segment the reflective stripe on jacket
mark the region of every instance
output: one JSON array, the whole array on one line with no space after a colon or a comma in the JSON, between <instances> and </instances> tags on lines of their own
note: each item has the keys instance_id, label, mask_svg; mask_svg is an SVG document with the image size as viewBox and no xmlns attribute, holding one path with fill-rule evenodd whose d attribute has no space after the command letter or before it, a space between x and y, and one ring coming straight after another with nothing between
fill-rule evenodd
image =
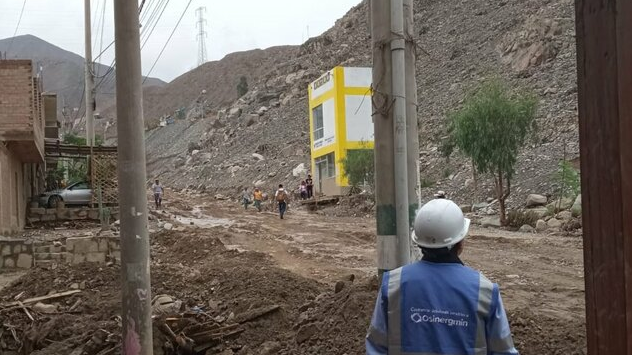
<instances>
[{"instance_id":1,"label":"reflective stripe on jacket","mask_svg":"<svg viewBox=\"0 0 632 355\"><path fill-rule=\"evenodd\" d=\"M383 281L380 290L366 340L366 355L518 355L513 343L508 322L497 285L491 282L477 271L457 263L435 263L421 261L392 271L384 273Z\"/></svg>"}]
</instances>

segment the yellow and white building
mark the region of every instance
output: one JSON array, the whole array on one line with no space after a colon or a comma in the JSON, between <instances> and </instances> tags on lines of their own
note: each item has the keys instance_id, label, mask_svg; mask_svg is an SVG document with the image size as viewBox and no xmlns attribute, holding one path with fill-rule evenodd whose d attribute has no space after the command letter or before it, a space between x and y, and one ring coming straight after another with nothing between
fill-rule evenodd
<instances>
[{"instance_id":1,"label":"yellow and white building","mask_svg":"<svg viewBox=\"0 0 632 355\"><path fill-rule=\"evenodd\" d=\"M348 186L347 180L343 175L342 159L346 156L348 150L361 149L374 149L374 128L372 120L372 107L371 92L372 68L346 67L336 67L309 84L309 100L310 137L311 153L311 168L315 191L328 195L336 195L343 194Z\"/></svg>"}]
</instances>

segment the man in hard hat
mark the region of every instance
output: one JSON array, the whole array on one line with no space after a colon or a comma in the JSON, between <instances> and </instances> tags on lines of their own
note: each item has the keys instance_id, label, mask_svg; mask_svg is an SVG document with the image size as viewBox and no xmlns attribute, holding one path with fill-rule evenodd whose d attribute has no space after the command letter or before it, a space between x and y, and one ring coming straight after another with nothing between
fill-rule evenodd
<instances>
[{"instance_id":1,"label":"man in hard hat","mask_svg":"<svg viewBox=\"0 0 632 355\"><path fill-rule=\"evenodd\" d=\"M366 354L371 355L386 354L390 355L421 354L444 355L515 355L519 353L514 346L508 322L497 284L492 283L479 272L465 266L459 258L463 248L463 241L468 232L470 222L455 203L446 199L434 199L426 204L418 211L414 225L413 242L421 248L423 256L421 261L384 273L374 312L366 339Z\"/></svg>"}]
</instances>

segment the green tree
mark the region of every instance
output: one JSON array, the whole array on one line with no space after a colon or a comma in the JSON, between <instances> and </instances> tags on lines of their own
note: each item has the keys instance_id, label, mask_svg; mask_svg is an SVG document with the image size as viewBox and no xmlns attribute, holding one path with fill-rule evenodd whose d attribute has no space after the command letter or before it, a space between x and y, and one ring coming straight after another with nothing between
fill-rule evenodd
<instances>
[{"instance_id":1,"label":"green tree","mask_svg":"<svg viewBox=\"0 0 632 355\"><path fill-rule=\"evenodd\" d=\"M447 155L455 148L470 158L477 172L483 174L491 174L494 178L497 198L500 205L500 217L502 226L507 225L506 210L506 200L511 191L511 180L515 172L515 167L519 151L525 144L528 135L535 132L536 126L535 116L537 105L537 100L533 94L524 94L513 92L504 84L497 80L493 80L482 84L477 91L467 97L461 108L449 115L449 130L450 135L444 145L443 153Z\"/></svg>"},{"instance_id":2,"label":"green tree","mask_svg":"<svg viewBox=\"0 0 632 355\"><path fill-rule=\"evenodd\" d=\"M561 192L561 197L565 197L574 198L580 193L580 185L581 185L579 172L571 165L571 163L565 160L561 160L559 163L558 169L555 174L554 179L556 183L560 186Z\"/></svg>"},{"instance_id":3,"label":"green tree","mask_svg":"<svg viewBox=\"0 0 632 355\"><path fill-rule=\"evenodd\" d=\"M245 76L241 76L237 85L237 89L238 97L241 97L245 95L249 90L247 79Z\"/></svg>"},{"instance_id":4,"label":"green tree","mask_svg":"<svg viewBox=\"0 0 632 355\"><path fill-rule=\"evenodd\" d=\"M85 137L82 137L74 133L68 133L63 136L62 141L63 144L68 144L73 145L84 146L88 145ZM102 146L104 142L102 137L98 135L95 135L95 146Z\"/></svg>"},{"instance_id":5,"label":"green tree","mask_svg":"<svg viewBox=\"0 0 632 355\"><path fill-rule=\"evenodd\" d=\"M343 169L343 176L348 179L352 192L356 192L360 190L360 186L367 184L374 191L374 149L354 149L352 150L348 150L346 156L341 161Z\"/></svg>"}]
</instances>

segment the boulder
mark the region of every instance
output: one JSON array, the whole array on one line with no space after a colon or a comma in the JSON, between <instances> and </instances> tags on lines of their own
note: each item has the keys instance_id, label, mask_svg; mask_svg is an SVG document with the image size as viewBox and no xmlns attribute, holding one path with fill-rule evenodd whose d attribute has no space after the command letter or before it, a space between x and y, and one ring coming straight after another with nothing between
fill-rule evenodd
<instances>
[{"instance_id":1,"label":"boulder","mask_svg":"<svg viewBox=\"0 0 632 355\"><path fill-rule=\"evenodd\" d=\"M259 180L255 182L254 186L258 188L259 188L265 185L265 181L261 180Z\"/></svg>"},{"instance_id":2,"label":"boulder","mask_svg":"<svg viewBox=\"0 0 632 355\"><path fill-rule=\"evenodd\" d=\"M565 198L560 198L553 201L547 205L547 209L548 208L556 213L560 211L572 209L570 208L573 206L574 200L570 198L564 197Z\"/></svg>"},{"instance_id":3,"label":"boulder","mask_svg":"<svg viewBox=\"0 0 632 355\"><path fill-rule=\"evenodd\" d=\"M477 203L472 206L472 210L475 212L485 209L489 206L488 205L487 203Z\"/></svg>"},{"instance_id":4,"label":"boulder","mask_svg":"<svg viewBox=\"0 0 632 355\"><path fill-rule=\"evenodd\" d=\"M221 119L216 119L211 122L211 127L216 129L220 129L225 127L225 125Z\"/></svg>"},{"instance_id":5,"label":"boulder","mask_svg":"<svg viewBox=\"0 0 632 355\"><path fill-rule=\"evenodd\" d=\"M316 324L308 324L304 326L302 326L297 332L296 337L296 341L299 345L300 344L308 340L312 337L318 332L318 328Z\"/></svg>"},{"instance_id":6,"label":"boulder","mask_svg":"<svg viewBox=\"0 0 632 355\"><path fill-rule=\"evenodd\" d=\"M240 117L242 113L242 109L238 107L235 107L231 109L228 114L228 119L236 119Z\"/></svg>"},{"instance_id":7,"label":"boulder","mask_svg":"<svg viewBox=\"0 0 632 355\"><path fill-rule=\"evenodd\" d=\"M196 150L198 149L194 150L191 152L192 157L193 156L194 156L198 154L199 152L200 154L200 150Z\"/></svg>"},{"instance_id":8,"label":"boulder","mask_svg":"<svg viewBox=\"0 0 632 355\"><path fill-rule=\"evenodd\" d=\"M552 229L557 229L561 228L563 222L555 218L551 218L547 223L548 227Z\"/></svg>"},{"instance_id":9,"label":"boulder","mask_svg":"<svg viewBox=\"0 0 632 355\"><path fill-rule=\"evenodd\" d=\"M528 225L522 225L524 226L520 227L519 232L526 233L534 233L535 231L535 230L532 226Z\"/></svg>"},{"instance_id":10,"label":"boulder","mask_svg":"<svg viewBox=\"0 0 632 355\"><path fill-rule=\"evenodd\" d=\"M257 113L259 116L263 116L266 112L268 112L269 109L265 106L262 106L257 112Z\"/></svg>"},{"instance_id":11,"label":"boulder","mask_svg":"<svg viewBox=\"0 0 632 355\"><path fill-rule=\"evenodd\" d=\"M563 221L569 221L573 219L573 213L570 211L562 211L558 213L557 218Z\"/></svg>"},{"instance_id":12,"label":"boulder","mask_svg":"<svg viewBox=\"0 0 632 355\"><path fill-rule=\"evenodd\" d=\"M486 217L481 220L481 226L487 228L491 227L493 228L497 228L501 227L500 217L496 216L489 216L491 217Z\"/></svg>"},{"instance_id":13,"label":"boulder","mask_svg":"<svg viewBox=\"0 0 632 355\"><path fill-rule=\"evenodd\" d=\"M186 160L184 158L180 157L174 161L174 166L176 169L181 167L185 165L186 164Z\"/></svg>"},{"instance_id":14,"label":"boulder","mask_svg":"<svg viewBox=\"0 0 632 355\"><path fill-rule=\"evenodd\" d=\"M576 198L571 208L571 211L574 216L578 216L581 215L582 211L582 198L580 193Z\"/></svg>"},{"instance_id":15,"label":"boulder","mask_svg":"<svg viewBox=\"0 0 632 355\"><path fill-rule=\"evenodd\" d=\"M536 222L536 231L539 232L543 232L547 230L548 228L548 223L541 219Z\"/></svg>"},{"instance_id":16,"label":"boulder","mask_svg":"<svg viewBox=\"0 0 632 355\"><path fill-rule=\"evenodd\" d=\"M472 211L472 207L473 209L472 205L461 205L460 207L463 213L471 213Z\"/></svg>"},{"instance_id":17,"label":"boulder","mask_svg":"<svg viewBox=\"0 0 632 355\"><path fill-rule=\"evenodd\" d=\"M201 148L199 144L195 142L189 142L188 145L188 152L191 153L196 150L199 151Z\"/></svg>"},{"instance_id":18,"label":"boulder","mask_svg":"<svg viewBox=\"0 0 632 355\"><path fill-rule=\"evenodd\" d=\"M263 155L257 153L253 153L252 156L254 158L258 161L262 161L266 159L265 158Z\"/></svg>"},{"instance_id":19,"label":"boulder","mask_svg":"<svg viewBox=\"0 0 632 355\"><path fill-rule=\"evenodd\" d=\"M163 227L166 230L172 230L174 227L174 225L170 223L165 223Z\"/></svg>"},{"instance_id":20,"label":"boulder","mask_svg":"<svg viewBox=\"0 0 632 355\"><path fill-rule=\"evenodd\" d=\"M226 201L224 200L229 200L229 198L221 194L217 194L213 197L217 200Z\"/></svg>"},{"instance_id":21,"label":"boulder","mask_svg":"<svg viewBox=\"0 0 632 355\"><path fill-rule=\"evenodd\" d=\"M549 209L548 211L547 207L539 207L535 208L532 208L525 211L530 212L536 214L540 219L548 215L549 213Z\"/></svg>"},{"instance_id":22,"label":"boulder","mask_svg":"<svg viewBox=\"0 0 632 355\"><path fill-rule=\"evenodd\" d=\"M253 125L257 122L258 115L254 115L250 114L252 115L248 115L247 119L246 117L245 125L248 127L252 126Z\"/></svg>"},{"instance_id":23,"label":"boulder","mask_svg":"<svg viewBox=\"0 0 632 355\"><path fill-rule=\"evenodd\" d=\"M527 198L526 202L526 206L529 208L531 207L544 206L547 204L548 200L546 196L535 194L530 194Z\"/></svg>"},{"instance_id":24,"label":"boulder","mask_svg":"<svg viewBox=\"0 0 632 355\"><path fill-rule=\"evenodd\" d=\"M307 171L304 163L302 163L297 166L297 167L293 169L292 173L294 177L301 177L306 175L307 173Z\"/></svg>"}]
</instances>

